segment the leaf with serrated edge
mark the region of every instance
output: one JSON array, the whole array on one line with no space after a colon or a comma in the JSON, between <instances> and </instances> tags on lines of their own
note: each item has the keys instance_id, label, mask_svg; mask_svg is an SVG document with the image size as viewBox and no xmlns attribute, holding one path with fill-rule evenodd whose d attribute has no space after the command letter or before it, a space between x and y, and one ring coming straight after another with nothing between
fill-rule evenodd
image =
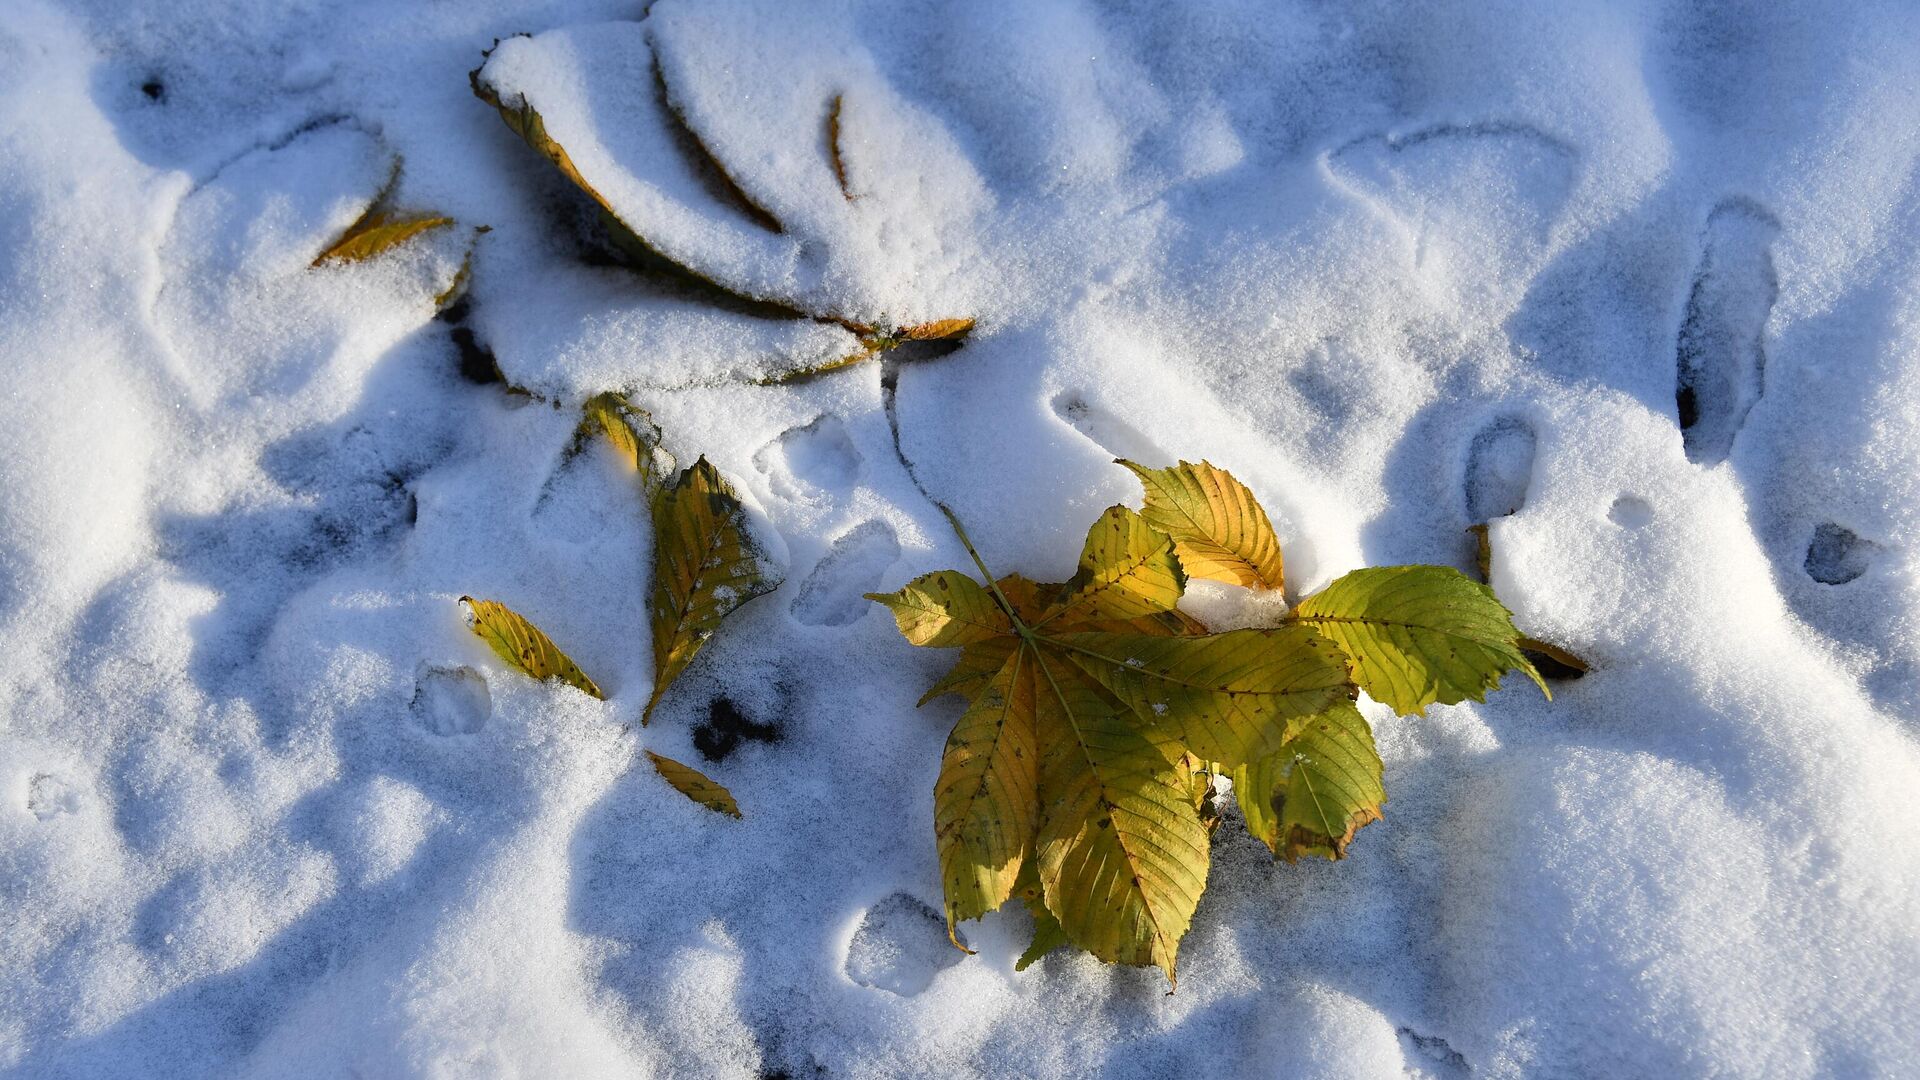
<instances>
[{"instance_id":1,"label":"leaf with serrated edge","mask_svg":"<svg viewBox=\"0 0 1920 1080\"><path fill-rule=\"evenodd\" d=\"M1183 461L1168 469L1151 469L1123 459L1117 461L1139 477L1146 493L1142 515L1148 523L1172 537L1180 563L1189 577L1221 581L1252 588L1278 590L1284 581L1281 547L1267 515L1250 490L1226 471L1203 461L1196 465Z\"/></svg>"},{"instance_id":2,"label":"leaf with serrated edge","mask_svg":"<svg viewBox=\"0 0 1920 1080\"><path fill-rule=\"evenodd\" d=\"M996 909L1011 896L1030 852L1039 812L1035 718L1035 673L1027 662L1027 649L1016 650L957 722L947 741L934 793L936 838L944 885L948 933L957 948L954 926Z\"/></svg>"},{"instance_id":3,"label":"leaf with serrated edge","mask_svg":"<svg viewBox=\"0 0 1920 1080\"><path fill-rule=\"evenodd\" d=\"M677 679L726 616L753 598L776 589L782 578L755 540L744 505L718 471L703 456L681 473L675 486L658 500L654 509L654 581L650 609L655 666L654 687L641 718L645 724L669 686Z\"/></svg>"},{"instance_id":4,"label":"leaf with serrated edge","mask_svg":"<svg viewBox=\"0 0 1920 1080\"><path fill-rule=\"evenodd\" d=\"M1489 589L1451 568L1432 565L1361 569L1345 575L1299 605L1290 617L1329 637L1347 653L1355 679L1368 694L1406 716L1434 703L1453 704L1469 698L1481 701L1507 671L1517 669L1532 679L1550 699L1551 693L1533 665L1521 654L1511 617Z\"/></svg>"},{"instance_id":5,"label":"leaf with serrated edge","mask_svg":"<svg viewBox=\"0 0 1920 1080\"><path fill-rule=\"evenodd\" d=\"M866 594L866 598L884 604L894 615L902 636L918 647L958 647L1013 633L1012 624L991 595L970 577L954 571L939 571L921 576L892 594Z\"/></svg>"},{"instance_id":6,"label":"leaf with serrated edge","mask_svg":"<svg viewBox=\"0 0 1920 1080\"><path fill-rule=\"evenodd\" d=\"M1338 649L1304 626L1242 630L1200 637L1147 637L1136 635L1091 633L1063 634L1053 640L1073 663L1128 707L1140 725L1167 729L1195 755L1233 767L1278 750L1309 718L1351 701L1345 662Z\"/></svg>"},{"instance_id":7,"label":"leaf with serrated edge","mask_svg":"<svg viewBox=\"0 0 1920 1080\"><path fill-rule=\"evenodd\" d=\"M1067 584L1067 593L1033 626L1037 629L1060 619L1126 620L1173 610L1184 590L1185 578L1175 558L1171 539L1149 525L1141 515L1121 505L1107 509L1089 530L1076 575Z\"/></svg>"},{"instance_id":8,"label":"leaf with serrated edge","mask_svg":"<svg viewBox=\"0 0 1920 1080\"><path fill-rule=\"evenodd\" d=\"M692 767L651 751L645 751L646 755L662 778L672 787L693 801L712 810L738 818L743 816L736 802L727 789Z\"/></svg>"},{"instance_id":9,"label":"leaf with serrated edge","mask_svg":"<svg viewBox=\"0 0 1920 1080\"><path fill-rule=\"evenodd\" d=\"M964 646L953 667L930 687L916 704L921 705L951 692L971 700L1006 663L1019 644L1019 639L1009 636L989 639Z\"/></svg>"},{"instance_id":10,"label":"leaf with serrated edge","mask_svg":"<svg viewBox=\"0 0 1920 1080\"><path fill-rule=\"evenodd\" d=\"M463 596L459 599L469 628L486 642L499 657L520 671L539 681L556 678L596 698L605 698L597 685L541 631L528 620L500 603Z\"/></svg>"},{"instance_id":11,"label":"leaf with serrated edge","mask_svg":"<svg viewBox=\"0 0 1920 1080\"><path fill-rule=\"evenodd\" d=\"M1046 904L1072 942L1108 962L1158 965L1175 982L1178 947L1205 886L1209 855L1207 834L1175 765L1178 748L1139 729L1116 703L1074 667L1043 648L1034 650L1041 750L1041 824L1035 847Z\"/></svg>"},{"instance_id":12,"label":"leaf with serrated edge","mask_svg":"<svg viewBox=\"0 0 1920 1080\"><path fill-rule=\"evenodd\" d=\"M1269 790L1277 819L1274 840L1263 837L1280 857L1293 861L1306 854L1341 859L1358 828L1381 818L1380 807L1387 800L1382 781L1382 766L1368 724L1356 708L1351 704L1318 717L1264 769L1265 777L1275 782Z\"/></svg>"}]
</instances>

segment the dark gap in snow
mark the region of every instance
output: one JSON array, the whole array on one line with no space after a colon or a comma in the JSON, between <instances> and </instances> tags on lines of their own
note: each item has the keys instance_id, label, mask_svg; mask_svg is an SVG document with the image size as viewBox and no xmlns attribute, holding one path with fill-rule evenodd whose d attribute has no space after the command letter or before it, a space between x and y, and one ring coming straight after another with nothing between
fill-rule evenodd
<instances>
[{"instance_id":1,"label":"dark gap in snow","mask_svg":"<svg viewBox=\"0 0 1920 1080\"><path fill-rule=\"evenodd\" d=\"M1878 545L1863 539L1852 531L1835 523L1827 522L1816 527L1811 538L1803 565L1806 573L1815 581L1829 585L1846 584L1862 576L1869 568Z\"/></svg>"},{"instance_id":2,"label":"dark gap in snow","mask_svg":"<svg viewBox=\"0 0 1920 1080\"><path fill-rule=\"evenodd\" d=\"M141 92L151 101L165 103L166 91L165 84L156 77L147 80L140 87Z\"/></svg>"},{"instance_id":3,"label":"dark gap in snow","mask_svg":"<svg viewBox=\"0 0 1920 1080\"><path fill-rule=\"evenodd\" d=\"M776 725L757 722L745 716L731 699L721 696L710 701L708 719L693 730L692 740L695 747L705 760L717 763L726 759L745 741L774 743L780 740L780 731Z\"/></svg>"},{"instance_id":4,"label":"dark gap in snow","mask_svg":"<svg viewBox=\"0 0 1920 1080\"><path fill-rule=\"evenodd\" d=\"M1466 1059L1443 1038L1419 1033L1410 1027L1402 1026L1396 1030L1406 1056L1418 1059L1422 1068L1408 1061L1409 1075L1434 1077L1438 1080L1463 1080L1471 1076L1472 1070Z\"/></svg>"},{"instance_id":5,"label":"dark gap in snow","mask_svg":"<svg viewBox=\"0 0 1920 1080\"><path fill-rule=\"evenodd\" d=\"M1719 204L1708 218L1699 266L1691 288L1676 346L1676 412L1688 459L1698 464L1715 465L1729 456L1734 439L1763 392L1765 326L1779 289L1769 247L1779 228L1770 214L1748 200L1730 199Z\"/></svg>"}]
</instances>

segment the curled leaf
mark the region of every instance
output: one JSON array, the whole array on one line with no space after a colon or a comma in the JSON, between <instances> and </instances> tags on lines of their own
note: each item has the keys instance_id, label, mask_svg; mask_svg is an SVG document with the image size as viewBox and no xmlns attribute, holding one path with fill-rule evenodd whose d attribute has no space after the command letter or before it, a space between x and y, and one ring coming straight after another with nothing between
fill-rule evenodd
<instances>
[{"instance_id":1,"label":"curled leaf","mask_svg":"<svg viewBox=\"0 0 1920 1080\"><path fill-rule=\"evenodd\" d=\"M596 698L605 698L594 682L541 631L528 620L500 603L463 596L460 600L468 627L486 642L499 657L524 673L540 681L556 678Z\"/></svg>"},{"instance_id":2,"label":"curled leaf","mask_svg":"<svg viewBox=\"0 0 1920 1080\"><path fill-rule=\"evenodd\" d=\"M737 819L743 817L739 807L727 789L692 767L651 751L645 751L646 755L658 773L668 784L691 800L712 810L729 815Z\"/></svg>"}]
</instances>

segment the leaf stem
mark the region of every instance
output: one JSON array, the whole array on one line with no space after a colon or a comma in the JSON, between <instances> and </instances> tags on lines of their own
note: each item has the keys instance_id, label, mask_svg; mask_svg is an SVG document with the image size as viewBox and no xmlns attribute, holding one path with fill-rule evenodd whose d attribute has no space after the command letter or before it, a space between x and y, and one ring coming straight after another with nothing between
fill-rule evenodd
<instances>
[{"instance_id":1,"label":"leaf stem","mask_svg":"<svg viewBox=\"0 0 1920 1080\"><path fill-rule=\"evenodd\" d=\"M985 579L986 585L1021 637L1030 639L1031 631L1020 618L1015 608L1000 590L995 577L975 548L956 514L943 502L932 500L946 518L957 537Z\"/></svg>"}]
</instances>

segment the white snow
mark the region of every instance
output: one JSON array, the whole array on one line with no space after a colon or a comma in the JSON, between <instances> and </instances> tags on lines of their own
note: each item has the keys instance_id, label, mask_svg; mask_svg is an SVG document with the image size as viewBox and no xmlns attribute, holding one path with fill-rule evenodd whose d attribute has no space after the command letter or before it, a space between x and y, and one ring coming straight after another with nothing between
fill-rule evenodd
<instances>
[{"instance_id":1,"label":"white snow","mask_svg":"<svg viewBox=\"0 0 1920 1080\"><path fill-rule=\"evenodd\" d=\"M1909 4L1144 3L693 0L480 3L14 0L0 11L0 1074L24 1077L322 1076L1898 1076L1920 1061L1920 566L1920 10ZM1221 464L1256 490L1285 541L1286 598L1196 586L1190 607L1215 627L1252 624L1357 565L1474 562L1469 524L1490 523L1494 586L1524 629L1590 660L1585 678L1400 719L1369 702L1392 800L1339 864L1276 865L1229 821L1170 996L1161 977L1062 951L1016 974L1030 927L1014 910L962 927L973 957L945 944L928 793L957 703L912 704L949 657L911 649L861 594L968 561L929 497L953 506L996 571L1064 579L1097 512L1139 491L1113 457ZM579 401L616 388L653 413L681 462L704 454L744 490L787 582L733 615L643 728L651 682L645 502L608 454L566 455ZM708 279L817 313L894 326L974 316L975 335L952 355L755 386L857 347L842 325L781 318L615 265L591 206L468 88L485 81L530 103L621 217ZM500 599L537 622L608 692L605 702L511 673L461 623L461 594ZM393 205L458 220L368 264L309 265L399 169ZM703 767L739 798L739 822L692 805L646 768L642 747ZM778 232L753 219L693 163L656 91L656 67L676 110ZM435 300L471 253L467 301L436 319ZM833 172L826 117L838 97L846 192ZM475 382L491 359L526 396Z\"/></svg>"}]
</instances>

